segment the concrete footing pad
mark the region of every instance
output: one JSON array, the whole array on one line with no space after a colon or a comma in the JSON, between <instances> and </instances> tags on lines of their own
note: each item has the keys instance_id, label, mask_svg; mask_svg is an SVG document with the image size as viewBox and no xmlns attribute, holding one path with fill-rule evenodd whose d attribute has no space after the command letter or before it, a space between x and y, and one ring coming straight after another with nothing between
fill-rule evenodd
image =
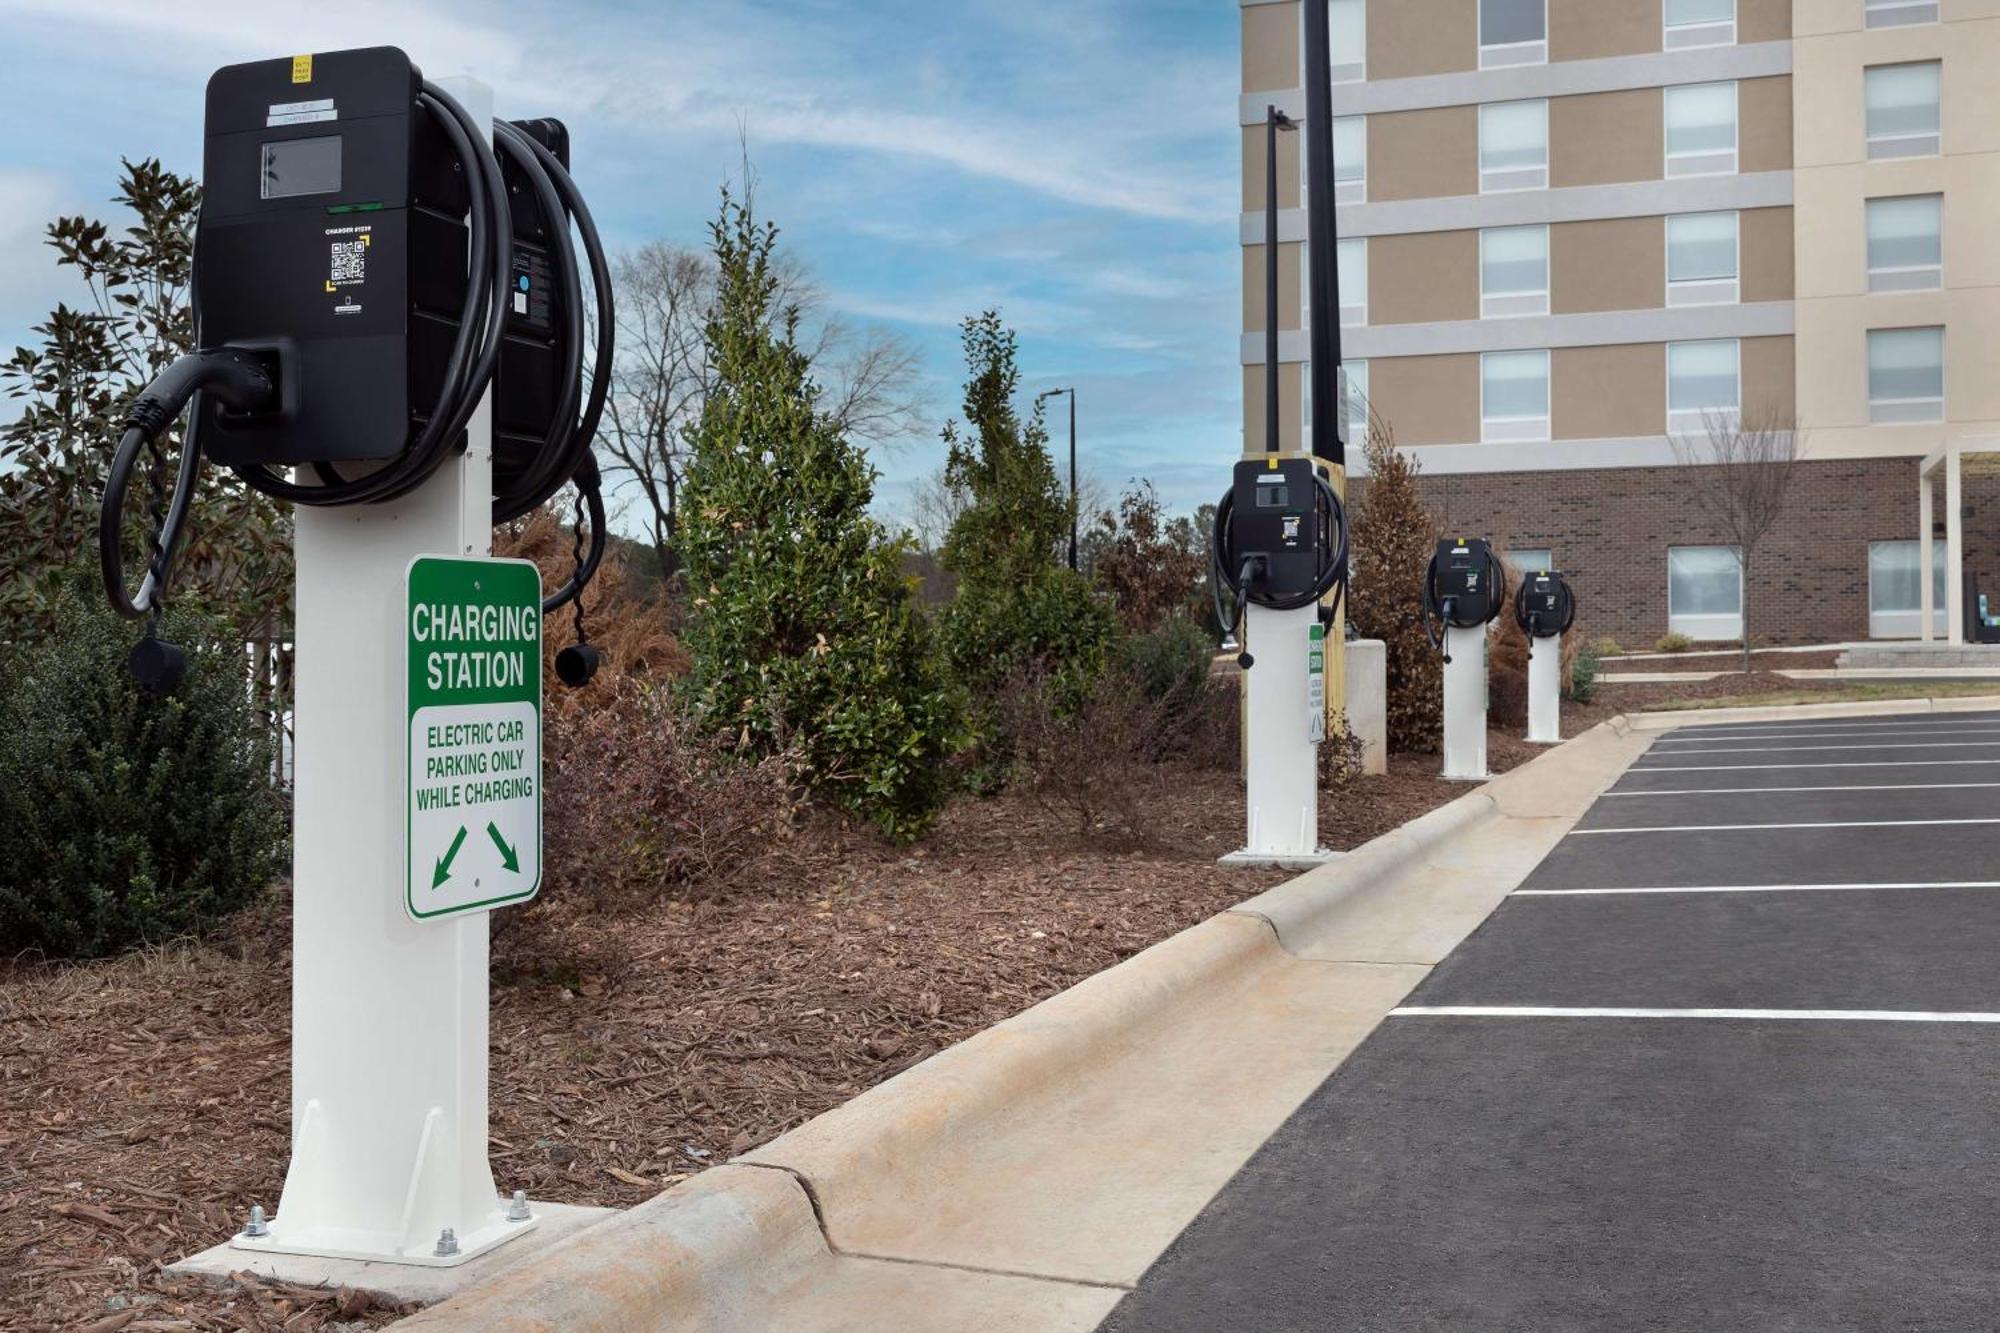
<instances>
[{"instance_id":1,"label":"concrete footing pad","mask_svg":"<svg viewBox=\"0 0 2000 1333\"><path fill-rule=\"evenodd\" d=\"M563 1240L616 1215L619 1210L533 1202L536 1223L532 1230L456 1267L433 1267L263 1252L234 1248L226 1242L169 1265L167 1272L223 1280L242 1272L305 1287L354 1288L394 1302L436 1303L533 1260Z\"/></svg>"},{"instance_id":2,"label":"concrete footing pad","mask_svg":"<svg viewBox=\"0 0 2000 1333\"><path fill-rule=\"evenodd\" d=\"M1254 1152L1529 871L1652 740L1623 725L1604 725L1428 815L1188 930L914 1067L793 1131L408 1322L411 1328L553 1329L1092 1329Z\"/></svg>"},{"instance_id":3,"label":"concrete footing pad","mask_svg":"<svg viewBox=\"0 0 2000 1333\"><path fill-rule=\"evenodd\" d=\"M1228 853L1218 858L1217 864L1226 867L1274 867L1283 869L1308 870L1337 859L1342 853L1322 848L1311 853L1269 854L1240 850Z\"/></svg>"}]
</instances>

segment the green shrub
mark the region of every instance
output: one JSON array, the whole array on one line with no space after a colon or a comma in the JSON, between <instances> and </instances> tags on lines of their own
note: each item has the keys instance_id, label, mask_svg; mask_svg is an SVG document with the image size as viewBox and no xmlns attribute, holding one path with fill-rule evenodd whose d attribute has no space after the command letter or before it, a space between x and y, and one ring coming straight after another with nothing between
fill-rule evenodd
<instances>
[{"instance_id":1,"label":"green shrub","mask_svg":"<svg viewBox=\"0 0 2000 1333\"><path fill-rule=\"evenodd\" d=\"M81 593L70 593L57 605L54 634L0 655L6 694L0 700L0 953L34 949L56 957L89 957L201 929L256 897L284 869L287 855L285 812L271 782L273 755L268 735L248 704L242 646L191 616L169 615L162 634L189 654L186 674L171 694L152 698L137 691L124 666L137 632Z\"/></svg>"},{"instance_id":2,"label":"green shrub","mask_svg":"<svg viewBox=\"0 0 2000 1333\"><path fill-rule=\"evenodd\" d=\"M1128 635L1119 641L1115 655L1120 666L1138 682L1148 698L1156 699L1193 692L1209 681L1217 650L1204 624L1189 615L1170 619L1153 631Z\"/></svg>"},{"instance_id":3,"label":"green shrub","mask_svg":"<svg viewBox=\"0 0 2000 1333\"><path fill-rule=\"evenodd\" d=\"M1588 703L1593 699L1597 686L1601 659L1599 648L1593 643L1585 643L1576 650L1569 670L1565 696L1576 703Z\"/></svg>"},{"instance_id":4,"label":"green shrub","mask_svg":"<svg viewBox=\"0 0 2000 1333\"><path fill-rule=\"evenodd\" d=\"M1590 646L1599 659L1614 658L1624 655L1625 650L1615 637L1606 635L1598 637L1590 642Z\"/></svg>"},{"instance_id":5,"label":"green shrub","mask_svg":"<svg viewBox=\"0 0 2000 1333\"><path fill-rule=\"evenodd\" d=\"M1686 652L1693 647L1693 640L1683 633L1677 632L1670 632L1656 641L1655 650L1660 653L1675 654Z\"/></svg>"},{"instance_id":6,"label":"green shrub","mask_svg":"<svg viewBox=\"0 0 2000 1333\"><path fill-rule=\"evenodd\" d=\"M907 543L889 537L869 513L876 473L834 419L820 409L806 354L797 344L797 310L782 306L772 256L776 232L725 196L721 219L712 226L719 285L705 334L715 382L686 438L689 453L678 536L690 606L683 643L694 659L685 694L700 725L721 733L748 760L792 752L807 785L897 839L914 838L933 821L949 790L945 761L961 742L963 711L901 566Z\"/></svg>"},{"instance_id":7,"label":"green shrub","mask_svg":"<svg viewBox=\"0 0 2000 1333\"><path fill-rule=\"evenodd\" d=\"M1024 420L1012 405L1019 383L1015 336L992 309L964 321L961 332L968 373L963 405L965 427L949 422L942 433L948 456L943 480L957 510L941 550L941 564L958 578L957 595L939 619L946 652L955 677L970 691L980 752L974 780L984 786L1002 780L1015 755L1019 709L997 707L1003 692L1044 701L1059 717L1080 708L1094 693L1119 629L1114 607L1061 559L1073 511L1052 463L1039 407ZM1023 679L1035 682L1032 692L1016 688Z\"/></svg>"}]
</instances>

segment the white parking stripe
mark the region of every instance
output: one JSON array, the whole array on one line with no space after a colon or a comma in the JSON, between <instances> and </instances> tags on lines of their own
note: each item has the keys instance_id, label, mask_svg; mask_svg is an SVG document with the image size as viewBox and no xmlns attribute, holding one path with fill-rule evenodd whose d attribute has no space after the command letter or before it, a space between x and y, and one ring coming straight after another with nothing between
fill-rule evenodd
<instances>
[{"instance_id":1,"label":"white parking stripe","mask_svg":"<svg viewBox=\"0 0 2000 1333\"><path fill-rule=\"evenodd\" d=\"M1552 889L1516 889L1509 897L1606 896L1804 892L1890 891L1936 889L2000 888L2000 880L1988 881L1884 882L1801 884L1623 887Z\"/></svg>"},{"instance_id":2,"label":"white parking stripe","mask_svg":"<svg viewBox=\"0 0 2000 1333\"><path fill-rule=\"evenodd\" d=\"M2000 818L1940 818L1929 819L1866 821L1798 821L1794 822L1647 826L1572 829L1566 836L1573 837L1601 835L1672 832L1755 831L1802 829L1862 828L2000 824Z\"/></svg>"},{"instance_id":3,"label":"white parking stripe","mask_svg":"<svg viewBox=\"0 0 2000 1333\"><path fill-rule=\"evenodd\" d=\"M1761 753L1809 753L1821 751L1904 750L1948 748L2000 748L2000 740L1967 742L1953 741L1932 741L1847 744L1818 744L1799 746L1712 747L1690 748L1660 753L1673 755L1698 754Z\"/></svg>"},{"instance_id":4,"label":"white parking stripe","mask_svg":"<svg viewBox=\"0 0 2000 1333\"><path fill-rule=\"evenodd\" d=\"M1830 761L1799 764L1746 764L1692 765L1670 764L1634 765L1627 769L1627 773L1827 769L1878 767L1916 768L1946 766L1991 765L2000 766L2000 759L1960 760L1932 759L1913 761Z\"/></svg>"},{"instance_id":5,"label":"white parking stripe","mask_svg":"<svg viewBox=\"0 0 2000 1333\"><path fill-rule=\"evenodd\" d=\"M2000 727L1971 727L1967 728L1937 728L1890 733L1879 731L1806 731L1787 733L1733 735L1720 737L1702 736L1663 736L1655 742L1656 746L1689 746L1718 740L1725 741L1750 740L1769 741L1802 739L1869 739L1880 740L1897 735L1919 737L1978 734L1985 735L2000 733Z\"/></svg>"},{"instance_id":6,"label":"white parking stripe","mask_svg":"<svg viewBox=\"0 0 2000 1333\"><path fill-rule=\"evenodd\" d=\"M1823 1021L1869 1021L1980 1024L2000 1024L2000 1013L1978 1012L1791 1009L1550 1007L1482 1005L1454 1005L1450 1006L1404 1006L1391 1010L1389 1016L1620 1018L1686 1018Z\"/></svg>"},{"instance_id":7,"label":"white parking stripe","mask_svg":"<svg viewBox=\"0 0 2000 1333\"><path fill-rule=\"evenodd\" d=\"M1679 789L1608 791L1601 794L1603 798L1663 796L1688 796L1781 793L1813 793L1855 791L1885 791L1956 790L2000 787L1997 782L1972 782L1966 783L1865 784L1810 786L1775 786L1699 789Z\"/></svg>"},{"instance_id":8,"label":"white parking stripe","mask_svg":"<svg viewBox=\"0 0 2000 1333\"><path fill-rule=\"evenodd\" d=\"M1826 718L1780 724L1689 725L1669 734L1733 735L1782 734L1789 730L1822 729L1882 729L1958 725L1957 721L1952 718L1926 714L1913 714L1903 717L1880 720ZM1972 724L2000 722L2000 713L1985 712L1955 715Z\"/></svg>"}]
</instances>

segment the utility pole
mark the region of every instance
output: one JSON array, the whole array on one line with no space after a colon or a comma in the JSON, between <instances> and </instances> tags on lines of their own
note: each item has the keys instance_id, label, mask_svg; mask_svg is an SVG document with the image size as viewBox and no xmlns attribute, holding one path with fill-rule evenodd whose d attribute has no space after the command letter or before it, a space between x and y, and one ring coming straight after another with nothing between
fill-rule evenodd
<instances>
[{"instance_id":1,"label":"utility pole","mask_svg":"<svg viewBox=\"0 0 2000 1333\"><path fill-rule=\"evenodd\" d=\"M1068 566L1073 571L1079 570L1078 521L1079 493L1076 440L1076 393L1074 387L1049 389L1037 395L1036 402L1038 406L1049 397L1067 394L1069 399L1069 488L1071 513L1068 553Z\"/></svg>"}]
</instances>

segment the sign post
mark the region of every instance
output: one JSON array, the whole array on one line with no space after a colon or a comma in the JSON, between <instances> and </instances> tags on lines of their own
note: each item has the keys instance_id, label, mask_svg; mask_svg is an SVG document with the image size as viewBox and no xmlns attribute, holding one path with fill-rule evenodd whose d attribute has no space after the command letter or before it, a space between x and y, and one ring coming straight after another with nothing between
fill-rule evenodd
<instances>
[{"instance_id":1,"label":"sign post","mask_svg":"<svg viewBox=\"0 0 2000 1333\"><path fill-rule=\"evenodd\" d=\"M535 1228L537 1210L499 1197L488 1156L489 907L531 895L539 876L539 645L538 582L531 570L489 559L493 501L490 394L468 421L465 449L413 492L391 502L296 510L296 629L291 1106L293 1151L275 1216L256 1214L228 1244L236 1254L303 1255L449 1268ZM415 786L409 776L433 758L448 768L512 764L502 775L467 773ZM480 124L491 120L491 93L469 80L446 85ZM459 807L416 811L414 791L457 786ZM418 636L411 600L448 608ZM507 784L472 801L461 788L474 782ZM454 819L437 846L430 816ZM411 877L421 855L425 878Z\"/></svg>"},{"instance_id":2,"label":"sign post","mask_svg":"<svg viewBox=\"0 0 2000 1333\"><path fill-rule=\"evenodd\" d=\"M417 921L526 901L538 891L541 875L541 589L539 571L528 561L421 556L411 561L406 579L407 747L405 907Z\"/></svg>"}]
</instances>

